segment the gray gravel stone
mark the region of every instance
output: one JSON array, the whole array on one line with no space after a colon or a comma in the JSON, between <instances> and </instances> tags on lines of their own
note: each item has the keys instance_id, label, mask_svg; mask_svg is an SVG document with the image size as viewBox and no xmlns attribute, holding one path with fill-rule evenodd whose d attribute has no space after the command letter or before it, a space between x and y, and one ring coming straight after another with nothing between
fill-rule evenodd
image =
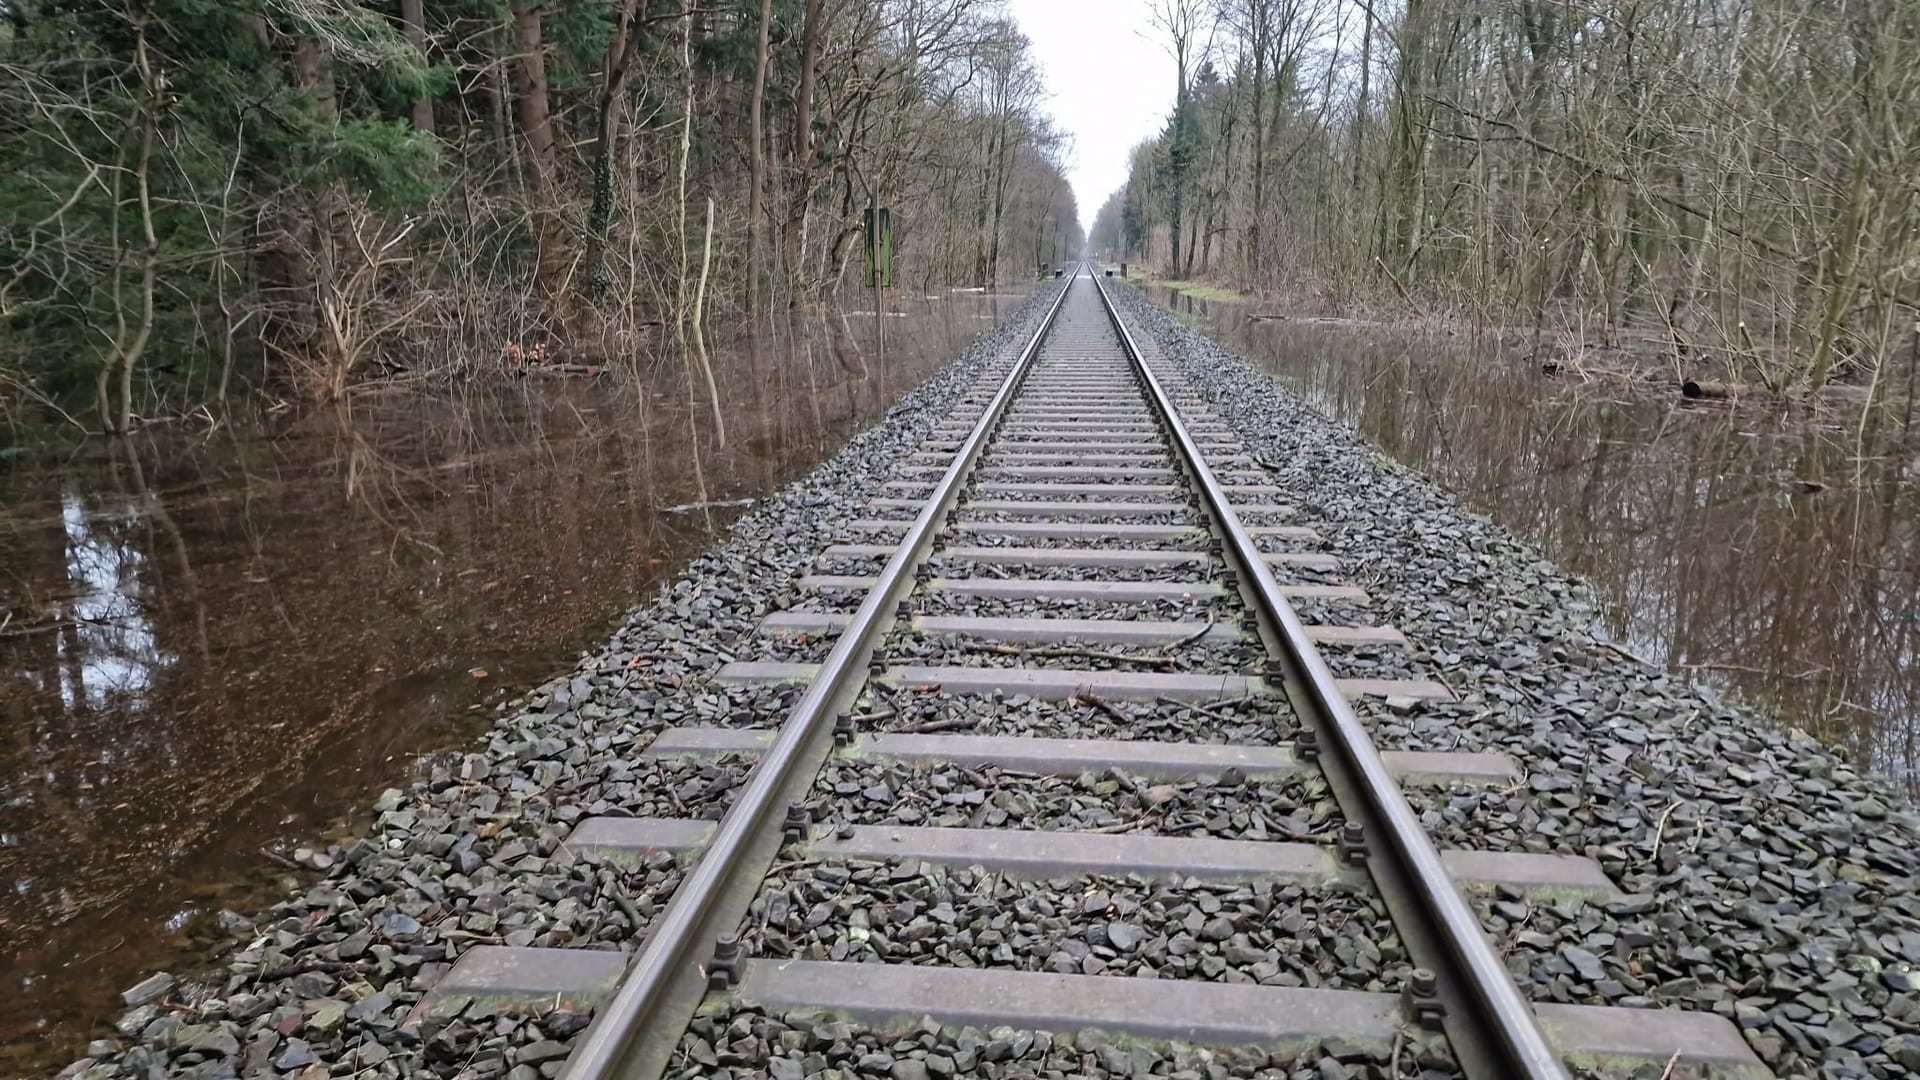
<instances>
[{"instance_id":1,"label":"gray gravel stone","mask_svg":"<svg viewBox=\"0 0 1920 1080\"><path fill-rule=\"evenodd\" d=\"M124 991L121 996L127 1005L136 1007L145 1005L162 997L176 985L175 977L165 971L150 976Z\"/></svg>"},{"instance_id":2,"label":"gray gravel stone","mask_svg":"<svg viewBox=\"0 0 1920 1080\"><path fill-rule=\"evenodd\" d=\"M960 697L921 692L912 688L869 690L862 695L860 706L867 730L878 732L934 732L1062 738L1138 739L1173 742L1201 742L1269 745L1290 740L1298 734L1298 723L1281 697L1233 698L1200 703L1112 701L1042 701L1019 695Z\"/></svg>"},{"instance_id":3,"label":"gray gravel stone","mask_svg":"<svg viewBox=\"0 0 1920 1080\"><path fill-rule=\"evenodd\" d=\"M668 1073L677 1080L772 1077L782 1080L877 1076L903 1080L1081 1078L1096 1080L1154 1076L1223 1080L1319 1080L1329 1062L1346 1071L1336 1075L1377 1080L1447 1080L1457 1074L1442 1039L1412 1030L1391 1061L1378 1060L1351 1047L1331 1044L1294 1056L1241 1048L1209 1048L1180 1043L1131 1043L1095 1032L1042 1032L1000 1026L987 1030L942 1025L930 1018L880 1029L820 1018L817 1014L798 1011L779 1016L748 1008L701 1015L681 1042L679 1059L687 1064Z\"/></svg>"},{"instance_id":4,"label":"gray gravel stone","mask_svg":"<svg viewBox=\"0 0 1920 1080\"><path fill-rule=\"evenodd\" d=\"M1091 877L1035 882L974 869L835 860L783 869L765 882L744 928L744 941L755 955L778 958L944 965L1090 975L1130 976L1395 991L1411 973L1404 949L1382 907L1368 896L1273 885L1222 885L1194 881L1152 884L1125 878Z\"/></svg>"},{"instance_id":5,"label":"gray gravel stone","mask_svg":"<svg viewBox=\"0 0 1920 1080\"><path fill-rule=\"evenodd\" d=\"M1330 843L1342 820L1324 779L1316 775L1274 778L1238 783L1190 781L1156 783L1115 770L1071 776L1037 776L986 766L977 769L943 763L917 764L853 761L831 761L822 771L809 802L814 820L848 824L892 824L940 827L1081 830L1157 835L1208 836L1226 839L1277 839Z\"/></svg>"}]
</instances>

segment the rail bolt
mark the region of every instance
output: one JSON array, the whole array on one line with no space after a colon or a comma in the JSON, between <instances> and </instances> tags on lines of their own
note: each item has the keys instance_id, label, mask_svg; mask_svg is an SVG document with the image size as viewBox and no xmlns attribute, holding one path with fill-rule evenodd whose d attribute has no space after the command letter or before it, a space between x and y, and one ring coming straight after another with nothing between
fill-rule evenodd
<instances>
[{"instance_id":1,"label":"rail bolt","mask_svg":"<svg viewBox=\"0 0 1920 1080\"><path fill-rule=\"evenodd\" d=\"M1320 749L1318 745L1317 733L1311 729L1302 729L1296 737L1294 750L1296 759L1304 763L1313 763L1318 761L1320 756Z\"/></svg>"},{"instance_id":2,"label":"rail bolt","mask_svg":"<svg viewBox=\"0 0 1920 1080\"><path fill-rule=\"evenodd\" d=\"M903 598L898 603L896 609L896 619L904 621L909 619L914 615L913 602L910 598Z\"/></svg>"},{"instance_id":3,"label":"rail bolt","mask_svg":"<svg viewBox=\"0 0 1920 1080\"><path fill-rule=\"evenodd\" d=\"M843 748L851 745L856 735L856 731L853 719L850 713L840 712L835 717L833 733L834 741L836 745Z\"/></svg>"},{"instance_id":4,"label":"rail bolt","mask_svg":"<svg viewBox=\"0 0 1920 1080\"><path fill-rule=\"evenodd\" d=\"M1284 680L1288 675L1287 667L1281 660L1269 658L1262 662L1261 673L1262 677L1270 681Z\"/></svg>"},{"instance_id":5,"label":"rail bolt","mask_svg":"<svg viewBox=\"0 0 1920 1080\"><path fill-rule=\"evenodd\" d=\"M788 808L783 825L783 835L786 843L800 843L809 838L811 819L810 813L804 805L792 804Z\"/></svg>"},{"instance_id":6,"label":"rail bolt","mask_svg":"<svg viewBox=\"0 0 1920 1080\"><path fill-rule=\"evenodd\" d=\"M1258 615L1250 609L1241 611L1239 622L1240 628L1249 634L1257 634L1259 627Z\"/></svg>"},{"instance_id":7,"label":"rail bolt","mask_svg":"<svg viewBox=\"0 0 1920 1080\"><path fill-rule=\"evenodd\" d=\"M1209 555L1215 557L1223 557L1224 549L1223 541L1217 538L1211 538L1207 541L1206 550Z\"/></svg>"},{"instance_id":8,"label":"rail bolt","mask_svg":"<svg viewBox=\"0 0 1920 1080\"><path fill-rule=\"evenodd\" d=\"M886 670L887 666L884 660L876 656L869 659L868 669L871 676L878 676L883 674Z\"/></svg>"},{"instance_id":9,"label":"rail bolt","mask_svg":"<svg viewBox=\"0 0 1920 1080\"><path fill-rule=\"evenodd\" d=\"M1440 997L1437 977L1430 969L1416 968L1412 972L1403 992L1403 1005L1409 1017L1418 1025L1429 1030L1438 1030L1442 1025L1447 1009Z\"/></svg>"},{"instance_id":10,"label":"rail bolt","mask_svg":"<svg viewBox=\"0 0 1920 1080\"><path fill-rule=\"evenodd\" d=\"M923 562L916 566L915 571L915 579L917 584L924 584L930 581L932 577L932 569L930 565Z\"/></svg>"},{"instance_id":11,"label":"rail bolt","mask_svg":"<svg viewBox=\"0 0 1920 1080\"><path fill-rule=\"evenodd\" d=\"M1230 590L1237 589L1239 585L1239 580L1237 572L1232 570L1228 570L1222 572L1221 579L1223 587Z\"/></svg>"},{"instance_id":12,"label":"rail bolt","mask_svg":"<svg viewBox=\"0 0 1920 1080\"><path fill-rule=\"evenodd\" d=\"M716 939L712 956L708 965L708 986L710 990L725 990L738 984L741 955L740 942L736 936L729 934Z\"/></svg>"},{"instance_id":13,"label":"rail bolt","mask_svg":"<svg viewBox=\"0 0 1920 1080\"><path fill-rule=\"evenodd\" d=\"M1343 863L1355 866L1363 865L1369 856L1369 848L1364 826L1357 822L1350 821L1343 824L1337 843L1337 849Z\"/></svg>"}]
</instances>

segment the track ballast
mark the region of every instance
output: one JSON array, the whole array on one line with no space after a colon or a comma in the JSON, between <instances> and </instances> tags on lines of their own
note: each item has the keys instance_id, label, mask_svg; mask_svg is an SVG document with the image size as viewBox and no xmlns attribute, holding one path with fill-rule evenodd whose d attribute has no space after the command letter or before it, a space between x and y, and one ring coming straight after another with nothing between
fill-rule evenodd
<instances>
[{"instance_id":1,"label":"track ballast","mask_svg":"<svg viewBox=\"0 0 1920 1080\"><path fill-rule=\"evenodd\" d=\"M1319 649L1396 649L1402 635L1367 620L1365 591L1347 582L1261 466L1168 367L1134 341L1094 275L1069 280L1026 345L987 372L955 417L936 426L800 583L804 599L763 620L761 657L721 667L717 683L801 688L790 713L666 729L641 754L652 761L758 761L722 819L585 817L565 844L573 856L631 869L668 858L694 864L637 952L472 947L423 1006L420 1019L577 1003L599 1010L560 1073L579 1080L613 1076L1036 1075L1373 1076L1768 1075L1730 1022L1712 1013L1528 1003L1481 932L1460 891L1607 903L1619 894L1599 865L1581 855L1435 850L1398 787L1505 787L1522 781L1504 756L1376 749L1345 699L1448 697L1439 679L1337 680Z\"/></svg>"}]
</instances>

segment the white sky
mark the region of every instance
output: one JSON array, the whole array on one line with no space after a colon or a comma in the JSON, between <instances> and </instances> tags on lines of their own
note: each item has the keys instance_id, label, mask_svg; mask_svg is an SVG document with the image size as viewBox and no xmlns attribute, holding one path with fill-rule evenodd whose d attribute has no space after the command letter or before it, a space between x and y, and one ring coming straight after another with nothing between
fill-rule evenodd
<instances>
[{"instance_id":1,"label":"white sky","mask_svg":"<svg viewBox=\"0 0 1920 1080\"><path fill-rule=\"evenodd\" d=\"M1008 7L1023 33L1029 38L1049 91L1046 107L1057 128L1068 134L1067 175L1073 186L1082 223L1088 228L1105 197L1125 184L1130 147L1158 132L1173 108L1175 71L1173 61L1160 44L1148 18L1148 0L1010 0Z\"/></svg>"}]
</instances>

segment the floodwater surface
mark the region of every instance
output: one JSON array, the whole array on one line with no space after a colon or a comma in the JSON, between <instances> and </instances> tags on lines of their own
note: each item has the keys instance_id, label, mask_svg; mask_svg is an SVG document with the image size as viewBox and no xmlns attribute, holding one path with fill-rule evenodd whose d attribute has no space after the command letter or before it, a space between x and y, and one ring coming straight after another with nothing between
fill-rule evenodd
<instances>
[{"instance_id":1,"label":"floodwater surface","mask_svg":"<svg viewBox=\"0 0 1920 1080\"><path fill-rule=\"evenodd\" d=\"M1153 295L1280 380L1320 412L1349 424L1394 459L1433 479L1473 509L1542 547L1549 558L1595 584L1616 638L1645 658L1772 706L1783 721L1846 748L1876 770L1915 787L1920 679L1920 418L1905 410L1819 409L1685 400L1670 383L1551 375L1510 345L1377 325L1249 318L1248 306L1202 302L1157 287Z\"/></svg>"},{"instance_id":2,"label":"floodwater surface","mask_svg":"<svg viewBox=\"0 0 1920 1080\"><path fill-rule=\"evenodd\" d=\"M543 376L446 392L364 391L341 409L237 430L158 430L118 445L98 440L0 465L0 989L0 1073L50 1071L76 1056L117 1009L118 992L155 968L184 973L205 962L209 923L222 907L247 912L286 892L285 853L339 832L385 787L406 784L422 755L462 743L485 727L492 703L562 670L753 500L802 475L1019 304L1019 296L958 294L895 303L883 356L873 354L871 316L783 326L714 359L727 441L721 446L704 399L692 409L683 369L666 360L648 373L586 378Z\"/></svg>"}]
</instances>

